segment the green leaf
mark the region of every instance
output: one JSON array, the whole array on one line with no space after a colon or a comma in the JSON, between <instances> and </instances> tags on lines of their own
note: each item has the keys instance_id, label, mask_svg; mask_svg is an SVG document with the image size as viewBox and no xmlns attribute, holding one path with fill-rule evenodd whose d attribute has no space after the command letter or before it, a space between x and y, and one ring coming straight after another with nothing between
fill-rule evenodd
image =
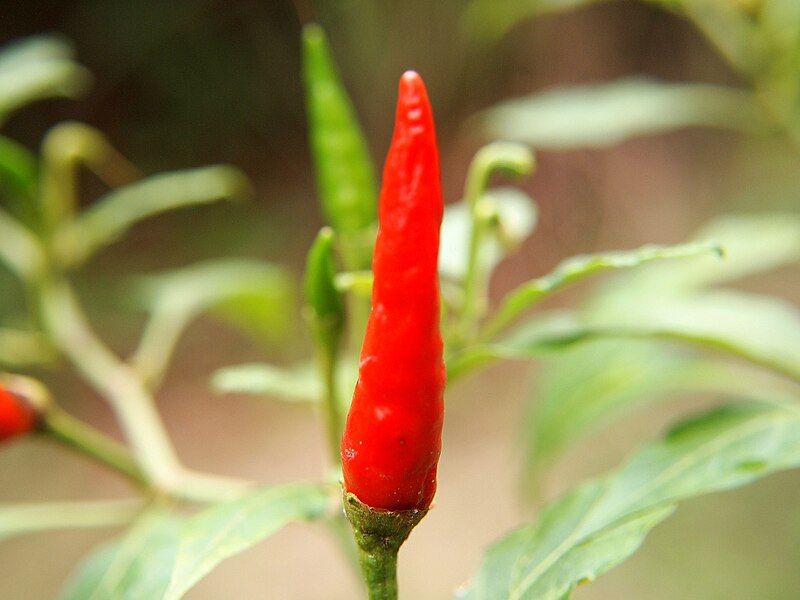
<instances>
[{"instance_id":1,"label":"green leaf","mask_svg":"<svg viewBox=\"0 0 800 600\"><path fill-rule=\"evenodd\" d=\"M722 254L722 249L715 242L700 242L668 247L647 245L634 250L575 256L564 261L546 276L526 282L507 295L487 326L485 334L489 338L504 328L527 309L552 293L594 274L613 270L633 268L653 261L678 258L686 258L704 254L716 254L718 259Z\"/></svg>"},{"instance_id":2,"label":"green leaf","mask_svg":"<svg viewBox=\"0 0 800 600\"><path fill-rule=\"evenodd\" d=\"M212 378L212 385L215 390L221 393L233 393L263 396L274 396L285 400L305 402L318 402L322 395L322 386L317 375L316 367L311 363L305 363L292 368L284 368L273 365L261 363L255 363L228 367L218 370Z\"/></svg>"},{"instance_id":3,"label":"green leaf","mask_svg":"<svg viewBox=\"0 0 800 600\"><path fill-rule=\"evenodd\" d=\"M98 249L113 242L139 221L170 210L228 199L236 199L249 195L250 187L246 178L239 170L226 166L213 166L179 172L156 175L111 192L63 227L58 234L57 244L60 251L71 264L79 263L87 258Z\"/></svg>"},{"instance_id":4,"label":"green leaf","mask_svg":"<svg viewBox=\"0 0 800 600\"><path fill-rule=\"evenodd\" d=\"M514 251L534 231L538 217L538 211L535 203L527 194L515 188L503 187L490 190L482 196L481 202L490 207L495 216L491 221L493 236L485 240L480 249L479 266L482 272L491 272L503 259ZM463 280L466 275L469 261L468 252L472 227L472 216L470 208L464 201L448 205L445 209L442 223L439 262L439 271L442 276L458 281Z\"/></svg>"},{"instance_id":5,"label":"green leaf","mask_svg":"<svg viewBox=\"0 0 800 600\"><path fill-rule=\"evenodd\" d=\"M132 361L148 380L158 380L166 367L178 339L190 322L204 312L211 311L234 323L255 338L274 341L286 334L287 316L292 310L292 286L289 276L284 270L267 263L243 259L228 259L202 263L162 274L144 277L139 287L143 305L150 307L151 317Z\"/></svg>"},{"instance_id":6,"label":"green leaf","mask_svg":"<svg viewBox=\"0 0 800 600\"><path fill-rule=\"evenodd\" d=\"M732 292L710 292L685 298L665 299L642 305L629 305L624 310L612 311L604 310L594 314L579 315L561 312L538 317L520 326L511 334L496 342L473 347L450 359L447 370L451 378L498 358L532 358L557 348L593 338L640 338L675 340L714 349L736 356L800 382L800 315L792 304L771 298Z\"/></svg>"},{"instance_id":7,"label":"green leaf","mask_svg":"<svg viewBox=\"0 0 800 600\"><path fill-rule=\"evenodd\" d=\"M186 592L224 560L249 548L275 532L289 522L313 520L322 517L329 507L330 496L322 487L307 485L288 485L252 493L240 499L205 510L189 521L182 531L171 579L164 600L179 600Z\"/></svg>"},{"instance_id":8,"label":"green leaf","mask_svg":"<svg viewBox=\"0 0 800 600\"><path fill-rule=\"evenodd\" d=\"M583 485L547 506L536 522L513 532L490 549L472 584L459 596L471 600L561 599L581 583L591 581L626 559L638 548L650 530L670 515L679 501L700 495L741 486L773 472L798 466L800 462L800 414L795 406L742 405L725 407L685 423L671 431L663 441L647 446L634 455L620 470L599 481Z\"/></svg>"},{"instance_id":9,"label":"green leaf","mask_svg":"<svg viewBox=\"0 0 800 600\"><path fill-rule=\"evenodd\" d=\"M0 504L0 541L9 538L32 533L60 529L112 527L130 523L141 510L143 505L140 500L115 500L111 501L64 502L54 503L16 504Z\"/></svg>"},{"instance_id":10,"label":"green leaf","mask_svg":"<svg viewBox=\"0 0 800 600\"><path fill-rule=\"evenodd\" d=\"M35 37L8 45L0 51L0 123L16 109L36 100L53 97L75 97L85 92L91 78L86 70L71 59L72 50L66 43L55 38Z\"/></svg>"},{"instance_id":11,"label":"green leaf","mask_svg":"<svg viewBox=\"0 0 800 600\"><path fill-rule=\"evenodd\" d=\"M630 303L642 302L644 296L684 295L713 285L725 283L797 262L800 258L800 217L796 214L767 213L722 216L701 229L694 237L696 243L716 242L725 249L725 261L720 261L710 255L699 255L674 262L656 263L615 278L606 285L593 303L609 304L608 310L617 310Z\"/></svg>"},{"instance_id":12,"label":"green leaf","mask_svg":"<svg viewBox=\"0 0 800 600\"><path fill-rule=\"evenodd\" d=\"M595 336L601 335L674 339L698 344L724 351L800 381L800 313L792 304L778 299L736 292L714 291L689 297L671 299L627 306L625 310L615 311L602 310L597 314L589 313L585 318L585 334Z\"/></svg>"},{"instance_id":13,"label":"green leaf","mask_svg":"<svg viewBox=\"0 0 800 600\"><path fill-rule=\"evenodd\" d=\"M636 407L685 393L713 393L749 397L753 390L786 392L788 387L772 377L725 362L677 352L675 348L644 340L598 340L567 349L544 363L532 400L528 421L528 445L526 472L534 474L544 465L553 461L560 452L590 431L597 429L619 414Z\"/></svg>"},{"instance_id":14,"label":"green leaf","mask_svg":"<svg viewBox=\"0 0 800 600\"><path fill-rule=\"evenodd\" d=\"M642 79L626 79L610 83L566 89L550 90L524 98L504 102L489 109L481 116L487 133L492 137L526 142L537 148L562 149L582 147L600 147L614 144L635 136L659 133L691 126L707 126L733 129L751 132L759 122L752 94L738 89L706 84L674 84Z\"/></svg>"},{"instance_id":15,"label":"green leaf","mask_svg":"<svg viewBox=\"0 0 800 600\"><path fill-rule=\"evenodd\" d=\"M256 363L223 368L217 371L212 378L212 386L217 392L243 394L259 396L268 396L288 401L315 403L320 402L324 391L315 365L311 363L303 363L293 367L285 368L263 363ZM337 396L341 399L343 412L348 410L358 372L358 366L354 361L342 360L337 363L338 373L336 378L339 388Z\"/></svg>"},{"instance_id":16,"label":"green leaf","mask_svg":"<svg viewBox=\"0 0 800 600\"><path fill-rule=\"evenodd\" d=\"M303 68L310 139L321 205L327 221L340 236L345 264L348 270L360 270L370 268L373 229L377 214L377 188L374 169L365 140L350 100L343 86L323 29L313 23L303 29Z\"/></svg>"},{"instance_id":17,"label":"green leaf","mask_svg":"<svg viewBox=\"0 0 800 600\"><path fill-rule=\"evenodd\" d=\"M0 194L9 200L9 210L18 218L28 225L32 225L37 176L36 159L28 149L6 137L0 135Z\"/></svg>"},{"instance_id":18,"label":"green leaf","mask_svg":"<svg viewBox=\"0 0 800 600\"><path fill-rule=\"evenodd\" d=\"M159 511L149 513L140 518L127 534L119 540L104 545L81 564L61 595L61 600L135 600L163 598L169 583L176 554L180 534L185 520L175 515Z\"/></svg>"},{"instance_id":19,"label":"green leaf","mask_svg":"<svg viewBox=\"0 0 800 600\"><path fill-rule=\"evenodd\" d=\"M237 499L210 507L187 519L163 512L152 512L142 517L123 538L102 547L81 566L62 596L62 600L106 600L177 599L222 561L256 544L290 522L311 520L323 516L328 507L330 495L320 486L295 484L255 491Z\"/></svg>"},{"instance_id":20,"label":"green leaf","mask_svg":"<svg viewBox=\"0 0 800 600\"><path fill-rule=\"evenodd\" d=\"M35 279L41 273L45 263L45 254L36 236L16 219L0 208L0 255L0 262L4 263L9 269L23 281Z\"/></svg>"}]
</instances>

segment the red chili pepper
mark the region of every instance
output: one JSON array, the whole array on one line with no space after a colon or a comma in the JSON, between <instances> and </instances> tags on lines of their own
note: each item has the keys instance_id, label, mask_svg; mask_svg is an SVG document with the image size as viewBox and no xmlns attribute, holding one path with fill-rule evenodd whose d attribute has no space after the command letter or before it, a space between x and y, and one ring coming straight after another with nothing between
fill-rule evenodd
<instances>
[{"instance_id":1,"label":"red chili pepper","mask_svg":"<svg viewBox=\"0 0 800 600\"><path fill-rule=\"evenodd\" d=\"M38 416L35 408L21 397L0 386L0 442L28 433L34 429L37 423Z\"/></svg>"},{"instance_id":2,"label":"red chili pepper","mask_svg":"<svg viewBox=\"0 0 800 600\"><path fill-rule=\"evenodd\" d=\"M440 229L443 207L434 122L424 83L417 73L408 71L400 79L394 134L385 164L379 206L379 225L373 262L372 308L362 349L359 376L342 441L344 488L370 507L389 510L424 509L429 507L436 491L436 471L441 448L445 375L439 326L440 310L437 267Z\"/></svg>"}]
</instances>

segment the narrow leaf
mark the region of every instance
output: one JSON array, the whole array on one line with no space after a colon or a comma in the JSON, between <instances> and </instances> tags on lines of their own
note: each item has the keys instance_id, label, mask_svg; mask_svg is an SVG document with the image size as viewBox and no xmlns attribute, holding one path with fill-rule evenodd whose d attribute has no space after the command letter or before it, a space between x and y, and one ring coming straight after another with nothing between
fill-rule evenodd
<instances>
[{"instance_id":1,"label":"narrow leaf","mask_svg":"<svg viewBox=\"0 0 800 600\"><path fill-rule=\"evenodd\" d=\"M752 94L746 91L715 85L691 83L675 84L643 79L627 79L605 84L547 91L524 98L504 102L486 111L482 116L485 129L491 137L520 141L538 148L563 149L582 147L601 147L617 143L632 137L663 132L691 126L708 126L752 132L759 120Z\"/></svg>"},{"instance_id":2,"label":"narrow leaf","mask_svg":"<svg viewBox=\"0 0 800 600\"><path fill-rule=\"evenodd\" d=\"M106 501L70 502L25 504L0 504L0 540L36 532L63 529L112 527L130 523L142 509L143 503L139 500L114 500Z\"/></svg>"},{"instance_id":3,"label":"narrow leaf","mask_svg":"<svg viewBox=\"0 0 800 600\"><path fill-rule=\"evenodd\" d=\"M312 363L307 363L291 368L284 368L273 365L260 363L228 367L218 370L213 376L212 385L216 391L223 393L233 393L263 396L273 396L291 401L310 402L318 402L322 393L321 383L316 374L316 368Z\"/></svg>"},{"instance_id":4,"label":"narrow leaf","mask_svg":"<svg viewBox=\"0 0 800 600\"><path fill-rule=\"evenodd\" d=\"M86 70L71 59L71 50L68 45L54 38L41 37L26 40L4 47L0 52L0 123L4 120L11 112L35 100L53 97L75 97L84 92L89 85L90 75Z\"/></svg>"},{"instance_id":5,"label":"narrow leaf","mask_svg":"<svg viewBox=\"0 0 800 600\"><path fill-rule=\"evenodd\" d=\"M633 268L653 261L678 258L686 258L704 254L716 254L718 258L722 255L722 249L715 242L702 242L667 247L657 246L646 246L630 251L623 251L573 257L560 264L550 274L523 284L508 294L486 328L486 335L491 336L504 328L527 309L549 295L569 285L594 274L614 270Z\"/></svg>"},{"instance_id":6,"label":"narrow leaf","mask_svg":"<svg viewBox=\"0 0 800 600\"><path fill-rule=\"evenodd\" d=\"M98 249L113 242L139 221L167 211L190 206L243 197L249 194L249 184L241 172L231 167L223 166L215 166L179 172L156 175L113 191L101 199L60 231L58 243L61 250L75 262L82 261Z\"/></svg>"},{"instance_id":7,"label":"narrow leaf","mask_svg":"<svg viewBox=\"0 0 800 600\"><path fill-rule=\"evenodd\" d=\"M179 600L186 592L224 560L243 551L261 541L289 522L310 520L322 517L328 508L330 496L322 487L306 485L289 485L252 493L240 499L205 510L189 521L182 531L171 579L164 600Z\"/></svg>"},{"instance_id":8,"label":"narrow leaf","mask_svg":"<svg viewBox=\"0 0 800 600\"><path fill-rule=\"evenodd\" d=\"M552 503L543 510L537 522L513 532L490 549L471 586L461 594L462 598L486 600L561 599L580 583L591 581L623 561L637 549L651 529L670 515L677 502L699 495L741 486L776 471L797 467L800 463L800 412L793 406L742 405L725 407L675 427L663 441L644 447L618 471L599 481L583 485Z\"/></svg>"}]
</instances>

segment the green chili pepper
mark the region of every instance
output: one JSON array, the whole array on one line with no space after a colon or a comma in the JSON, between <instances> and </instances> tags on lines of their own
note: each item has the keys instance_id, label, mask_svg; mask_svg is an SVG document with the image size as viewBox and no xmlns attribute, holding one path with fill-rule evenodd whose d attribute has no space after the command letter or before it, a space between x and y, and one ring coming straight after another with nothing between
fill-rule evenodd
<instances>
[{"instance_id":1,"label":"green chili pepper","mask_svg":"<svg viewBox=\"0 0 800 600\"><path fill-rule=\"evenodd\" d=\"M361 128L333 61L326 37L320 26L311 24L305 27L303 34L304 74L311 145L315 166L318 190L324 215L339 237L344 261L347 270L369 269L376 217L377 189L373 166Z\"/></svg>"}]
</instances>

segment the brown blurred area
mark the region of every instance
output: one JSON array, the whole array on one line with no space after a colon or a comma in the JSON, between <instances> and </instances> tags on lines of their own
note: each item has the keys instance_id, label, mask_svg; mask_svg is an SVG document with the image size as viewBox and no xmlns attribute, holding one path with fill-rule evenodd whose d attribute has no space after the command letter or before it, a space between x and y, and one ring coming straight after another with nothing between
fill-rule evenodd
<instances>
[{"instance_id":1,"label":"brown blurred area","mask_svg":"<svg viewBox=\"0 0 800 600\"><path fill-rule=\"evenodd\" d=\"M251 256L288 266L298 277L306 249L322 222L316 207L300 80L299 35L302 21L319 20L327 32L378 164L388 144L397 78L406 67L418 70L427 81L437 117L446 201L458 200L470 157L486 140L469 127L468 117L500 100L558 85L604 81L635 73L671 80L737 83L737 77L692 26L675 15L635 2L612 2L519 24L500 42L482 46L464 40L457 25L464 1L285 1L34 0L2 7L0 43L37 33L58 32L71 40L96 81L83 101L43 101L12 116L3 133L35 149L49 126L65 118L87 122L106 132L115 145L146 173L226 161L241 167L253 180L257 193L253 203L198 208L145 222L82 270L78 282L95 324L116 349L129 350L142 323L119 308L125 300L119 272L134 274L221 256ZM797 208L800 187L785 184L797 158L778 143L700 128L630 141L602 150L540 152L536 176L523 184L540 205L540 223L534 236L499 269L492 288L495 295L577 253L682 241L709 218L724 212ZM790 472L745 489L690 502L651 535L640 555L575 595L576 599L786 600L800 588L799 478ZM474 571L486 545L532 513L517 500L519 421L535 370L518 363L495 368L450 390L437 506L404 547L399 563L402 596L421 600L445 598ZM191 467L273 483L318 479L325 466L321 428L305 406L215 394L208 389L209 376L218 367L256 360L284 363L308 355L309 347L298 311L287 343L264 350L209 317L194 324L183 338L158 402L182 459ZM218 569L187 596L195 600L228 598L343 599L360 597L360 586L321 527L293 525ZM41 442L22 442L0 452L0 501L123 497L128 489L116 477ZM43 533L0 543L0 597L4 600L52 599L79 559L112 531ZM574 448L551 476L547 496L614 465L637 444L658 434L679 411L702 405L701 397L636 414ZM40 374L69 410L119 437L111 412L67 369ZM798 300L800 291L778 275L759 282L763 289ZM87 177L83 201L88 204L103 188ZM583 289L556 298L570 303Z\"/></svg>"}]
</instances>

